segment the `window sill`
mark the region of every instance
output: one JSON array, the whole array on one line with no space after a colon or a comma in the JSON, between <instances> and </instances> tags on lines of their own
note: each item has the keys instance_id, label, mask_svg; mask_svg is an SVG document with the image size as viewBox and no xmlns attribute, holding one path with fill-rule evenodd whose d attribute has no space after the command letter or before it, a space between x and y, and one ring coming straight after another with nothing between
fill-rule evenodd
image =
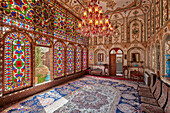
<instances>
[{"instance_id":1,"label":"window sill","mask_svg":"<svg viewBox=\"0 0 170 113\"><path fill-rule=\"evenodd\" d=\"M161 76L162 81L168 84L169 86L170 84L170 78L169 77Z\"/></svg>"}]
</instances>

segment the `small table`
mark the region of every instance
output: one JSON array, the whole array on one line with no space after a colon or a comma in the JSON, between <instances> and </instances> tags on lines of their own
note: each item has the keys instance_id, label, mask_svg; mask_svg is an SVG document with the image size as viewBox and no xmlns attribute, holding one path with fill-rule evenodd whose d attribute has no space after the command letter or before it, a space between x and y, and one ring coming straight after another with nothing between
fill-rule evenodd
<instances>
[{"instance_id":1,"label":"small table","mask_svg":"<svg viewBox=\"0 0 170 113\"><path fill-rule=\"evenodd\" d=\"M138 71L132 71L131 74L132 77L137 77L137 82L139 82L139 78L142 77L144 77L144 75L143 75Z\"/></svg>"},{"instance_id":2,"label":"small table","mask_svg":"<svg viewBox=\"0 0 170 113\"><path fill-rule=\"evenodd\" d=\"M98 69L94 69L96 70L92 70L91 73L93 75L102 75L102 70Z\"/></svg>"}]
</instances>

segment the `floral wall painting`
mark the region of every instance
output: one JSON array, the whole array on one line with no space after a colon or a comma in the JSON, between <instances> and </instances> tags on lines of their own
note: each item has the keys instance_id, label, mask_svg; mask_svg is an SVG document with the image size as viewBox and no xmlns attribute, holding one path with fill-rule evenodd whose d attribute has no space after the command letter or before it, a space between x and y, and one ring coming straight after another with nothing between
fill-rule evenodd
<instances>
[{"instance_id":1,"label":"floral wall painting","mask_svg":"<svg viewBox=\"0 0 170 113\"><path fill-rule=\"evenodd\" d=\"M47 81L51 80L50 69L50 48L46 47L44 47L36 46L35 49L35 84L39 84L44 82Z\"/></svg>"}]
</instances>

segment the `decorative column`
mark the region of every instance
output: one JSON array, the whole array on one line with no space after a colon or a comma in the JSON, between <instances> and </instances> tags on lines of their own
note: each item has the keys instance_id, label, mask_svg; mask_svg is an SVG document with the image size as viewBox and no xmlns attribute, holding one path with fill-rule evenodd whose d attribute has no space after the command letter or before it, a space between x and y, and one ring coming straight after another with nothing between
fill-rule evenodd
<instances>
[{"instance_id":1,"label":"decorative column","mask_svg":"<svg viewBox=\"0 0 170 113\"><path fill-rule=\"evenodd\" d=\"M0 98L3 94L3 75L4 77L3 70L4 66L3 62L4 56L4 41L2 27L4 27L0 25L1 29L0 30ZM0 18L1 18L1 17L0 16ZM1 21L0 20L0 22L1 22Z\"/></svg>"},{"instance_id":2,"label":"decorative column","mask_svg":"<svg viewBox=\"0 0 170 113\"><path fill-rule=\"evenodd\" d=\"M170 77L170 54L165 55L166 57L166 71L167 75L164 77Z\"/></svg>"}]
</instances>

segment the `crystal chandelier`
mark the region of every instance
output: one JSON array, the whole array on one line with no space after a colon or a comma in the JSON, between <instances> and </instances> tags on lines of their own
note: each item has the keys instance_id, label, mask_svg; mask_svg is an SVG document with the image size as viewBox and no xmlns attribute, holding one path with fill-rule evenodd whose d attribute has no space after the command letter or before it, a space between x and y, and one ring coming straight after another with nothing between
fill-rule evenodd
<instances>
[{"instance_id":1,"label":"crystal chandelier","mask_svg":"<svg viewBox=\"0 0 170 113\"><path fill-rule=\"evenodd\" d=\"M82 19L81 17L82 21L79 21L78 25L78 29L79 33L81 33L82 36L84 36L88 37L92 35L102 36L106 36L108 37L111 33L112 30L113 32L113 27L112 27L110 22L109 21L108 16L103 16L102 11L102 6L98 7L97 3L96 5L97 0L91 0L91 2L88 6L87 9L84 9Z\"/></svg>"}]
</instances>

